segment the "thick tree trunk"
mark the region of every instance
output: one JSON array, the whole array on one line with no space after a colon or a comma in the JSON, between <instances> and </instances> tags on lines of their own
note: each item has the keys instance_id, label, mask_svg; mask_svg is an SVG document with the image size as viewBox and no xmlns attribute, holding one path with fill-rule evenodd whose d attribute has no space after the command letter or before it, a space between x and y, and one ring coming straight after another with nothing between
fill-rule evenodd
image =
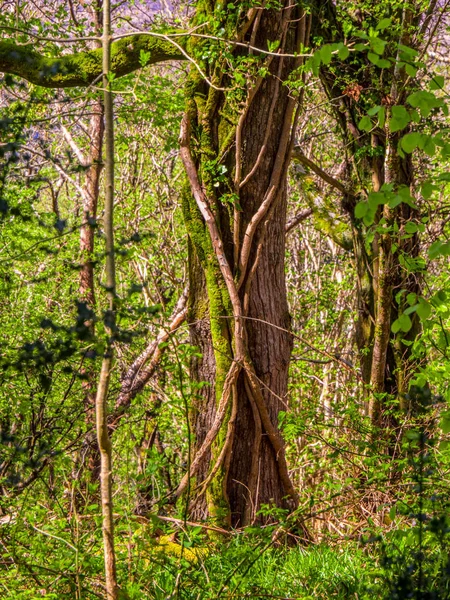
<instances>
[{"instance_id":1,"label":"thick tree trunk","mask_svg":"<svg viewBox=\"0 0 450 600\"><path fill-rule=\"evenodd\" d=\"M286 296L284 267L286 208L286 173L293 142L292 131L296 101L289 97L289 89L281 84L299 63L295 58L272 58L266 62L271 75L251 83L243 111L238 117L233 146L229 148L224 164L233 175L233 187L238 198L232 208L220 199L228 188L213 190L205 168L206 162L219 156L224 137L222 131L229 128L223 116L227 107L227 99L217 93L213 110L209 101L213 94L201 81L195 90L198 95L208 93L209 115L198 109L199 103L190 105L187 111L197 138L191 141L192 152L200 145L203 154L197 154L196 162L206 200L215 216L226 259L235 280L224 285L224 268L219 269L211 251L218 252L213 233L205 243L198 240L208 232L191 200L185 200L185 216L190 238L190 302L188 319L191 324L191 341L202 353L192 364L192 379L208 384L199 388L192 412L195 476L191 481L192 508L195 519L213 515L224 523L240 526L262 519L256 515L263 504L289 509L296 506L297 496L288 476L283 445L278 429L278 413L287 407L287 381L292 339L288 331L290 321ZM282 10L261 10L248 28L248 36L258 48L267 48L267 40L281 40L281 52L293 53L306 38L305 18L299 23L297 10L290 6ZM228 378L233 369L232 390L220 430L206 452L201 451L216 425ZM238 327L243 329L242 340L245 351L239 354ZM187 169L193 191L195 187L188 164ZM196 457L202 457L197 466Z\"/></svg>"}]
</instances>

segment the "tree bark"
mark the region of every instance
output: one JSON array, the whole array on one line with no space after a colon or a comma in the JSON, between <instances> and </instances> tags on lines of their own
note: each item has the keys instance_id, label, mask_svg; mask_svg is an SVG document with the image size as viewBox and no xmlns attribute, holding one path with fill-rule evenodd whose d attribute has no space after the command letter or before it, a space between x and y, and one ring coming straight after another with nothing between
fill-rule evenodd
<instances>
[{"instance_id":1,"label":"tree bark","mask_svg":"<svg viewBox=\"0 0 450 600\"><path fill-rule=\"evenodd\" d=\"M192 343L200 348L202 357L193 360L192 379L208 384L199 388L193 406L194 457L191 467L192 514L196 519L213 516L223 524L242 526L265 518L257 515L263 504L290 510L297 505L298 497L288 475L283 443L278 428L278 413L287 407L287 380L292 342L284 270L286 207L286 173L293 142L292 132L296 103L282 83L299 63L298 58L272 58L266 61L269 71L268 77L254 79L248 87L244 108L236 117L237 124L230 137L230 126L223 117L228 107L226 96L206 86L193 71L191 83L193 91L187 114L193 133L189 141L194 160L189 165L184 158L193 196L204 195L195 206L186 193L184 213L190 239L190 297L188 318ZM283 10L260 10L247 27L246 35L258 48L266 48L268 40L279 40L281 52L292 54L307 37L305 16L287 2ZM226 184L213 185L206 163L221 156L221 148L226 157L222 162L232 176ZM217 232L212 232L202 201L214 216ZM222 198L233 187L236 199L231 207ZM220 260L225 260L232 275L230 283ZM227 78L216 78L214 84L227 86ZM227 136L235 142L223 151ZM211 78L218 74L212 69ZM200 186L194 181L201 177ZM230 398L225 401L225 390Z\"/></svg>"}]
</instances>

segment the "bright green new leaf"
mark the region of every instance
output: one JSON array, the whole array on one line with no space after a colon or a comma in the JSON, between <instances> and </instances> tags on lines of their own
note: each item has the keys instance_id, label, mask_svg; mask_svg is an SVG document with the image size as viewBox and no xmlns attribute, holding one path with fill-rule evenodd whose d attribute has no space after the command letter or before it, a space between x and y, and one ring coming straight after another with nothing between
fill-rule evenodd
<instances>
[{"instance_id":1,"label":"bright green new leaf","mask_svg":"<svg viewBox=\"0 0 450 600\"><path fill-rule=\"evenodd\" d=\"M327 44L322 47L320 51L320 55L322 63L326 65L330 63L332 58L332 50L331 45Z\"/></svg>"},{"instance_id":2,"label":"bright green new leaf","mask_svg":"<svg viewBox=\"0 0 450 600\"><path fill-rule=\"evenodd\" d=\"M417 307L416 311L419 316L422 320L424 320L428 319L431 313L432 309L430 303L425 300L426 299L421 298Z\"/></svg>"},{"instance_id":3,"label":"bright green new leaf","mask_svg":"<svg viewBox=\"0 0 450 600\"><path fill-rule=\"evenodd\" d=\"M380 31L381 31L388 28L391 24L392 23L392 19L390 18L384 18L377 24L376 29Z\"/></svg>"},{"instance_id":4,"label":"bright green new leaf","mask_svg":"<svg viewBox=\"0 0 450 600\"><path fill-rule=\"evenodd\" d=\"M418 226L416 223L412 222L408 222L407 224L406 222L405 229L406 233L413 234L417 232L418 230Z\"/></svg>"},{"instance_id":5,"label":"bright green new leaf","mask_svg":"<svg viewBox=\"0 0 450 600\"><path fill-rule=\"evenodd\" d=\"M392 116L389 122L389 128L391 132L396 132L406 128L410 121L410 117L408 112L404 106L392 106Z\"/></svg>"},{"instance_id":6,"label":"bright green new leaf","mask_svg":"<svg viewBox=\"0 0 450 600\"><path fill-rule=\"evenodd\" d=\"M387 42L384 41L377 37L371 37L369 40L372 50L379 55L383 55L385 47L387 43Z\"/></svg>"},{"instance_id":7,"label":"bright green new leaf","mask_svg":"<svg viewBox=\"0 0 450 600\"><path fill-rule=\"evenodd\" d=\"M363 201L356 203L355 210L355 217L360 219L361 218L362 218L367 214L369 207L368 203L364 201Z\"/></svg>"},{"instance_id":8,"label":"bright green new leaf","mask_svg":"<svg viewBox=\"0 0 450 600\"><path fill-rule=\"evenodd\" d=\"M450 411L446 411L448 412L444 412L441 416L441 421L440 426L444 434L446 434L450 433Z\"/></svg>"},{"instance_id":9,"label":"bright green new leaf","mask_svg":"<svg viewBox=\"0 0 450 600\"><path fill-rule=\"evenodd\" d=\"M420 142L421 134L417 132L407 133L402 139L401 142L401 146L403 150L407 153L412 153L416 149Z\"/></svg>"},{"instance_id":10,"label":"bright green new leaf","mask_svg":"<svg viewBox=\"0 0 450 600\"><path fill-rule=\"evenodd\" d=\"M435 186L429 182L427 182L422 185L421 189L421 193L424 199L429 199L432 195L434 191L437 187Z\"/></svg>"},{"instance_id":11,"label":"bright green new leaf","mask_svg":"<svg viewBox=\"0 0 450 600\"><path fill-rule=\"evenodd\" d=\"M418 70L415 66L408 63L408 64L405 65L405 70L407 74L411 77L415 77L415 74L416 76Z\"/></svg>"},{"instance_id":12,"label":"bright green new leaf","mask_svg":"<svg viewBox=\"0 0 450 600\"><path fill-rule=\"evenodd\" d=\"M401 332L407 333L410 330L412 326L412 322L409 316L403 313L397 320L399 324Z\"/></svg>"},{"instance_id":13,"label":"bright green new leaf","mask_svg":"<svg viewBox=\"0 0 450 600\"><path fill-rule=\"evenodd\" d=\"M340 60L346 60L348 57L350 53L348 48L344 45L343 45L339 48L338 52L338 56Z\"/></svg>"},{"instance_id":14,"label":"bright green new leaf","mask_svg":"<svg viewBox=\"0 0 450 600\"><path fill-rule=\"evenodd\" d=\"M363 116L358 125L359 129L363 131L370 131L372 128L372 122L369 116Z\"/></svg>"},{"instance_id":15,"label":"bright green new leaf","mask_svg":"<svg viewBox=\"0 0 450 600\"><path fill-rule=\"evenodd\" d=\"M439 90L443 89L444 85L444 80L445 82L444 76L440 75L437 75L430 80L429 86L430 90Z\"/></svg>"}]
</instances>

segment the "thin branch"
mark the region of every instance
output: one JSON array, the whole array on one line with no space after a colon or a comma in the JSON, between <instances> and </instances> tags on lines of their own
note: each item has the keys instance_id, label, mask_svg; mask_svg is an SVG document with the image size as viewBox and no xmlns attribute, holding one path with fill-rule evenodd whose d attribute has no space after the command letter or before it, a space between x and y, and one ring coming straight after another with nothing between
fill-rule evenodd
<instances>
[{"instance_id":1,"label":"thin branch","mask_svg":"<svg viewBox=\"0 0 450 600\"><path fill-rule=\"evenodd\" d=\"M295 227L304 221L313 214L313 211L310 207L309 209L305 209L301 211L288 220L285 227L285 232L288 233L292 231Z\"/></svg>"},{"instance_id":2,"label":"thin branch","mask_svg":"<svg viewBox=\"0 0 450 600\"><path fill-rule=\"evenodd\" d=\"M184 322L187 315L187 304L188 288L185 288L172 313L169 325L161 329L155 340L152 341L132 364L127 371L121 382L121 390L118 396L115 406L115 412L113 416L113 421L115 424L118 418L129 405L131 401L143 388L153 375L164 351L160 346L167 341L174 332L179 329L180 325Z\"/></svg>"},{"instance_id":3,"label":"thin branch","mask_svg":"<svg viewBox=\"0 0 450 600\"><path fill-rule=\"evenodd\" d=\"M293 160L298 160L300 163L309 168L324 181L332 186L344 194L348 193L348 191L344 184L339 181L325 171L305 155L302 151L299 146L295 146L293 150L292 157Z\"/></svg>"}]
</instances>

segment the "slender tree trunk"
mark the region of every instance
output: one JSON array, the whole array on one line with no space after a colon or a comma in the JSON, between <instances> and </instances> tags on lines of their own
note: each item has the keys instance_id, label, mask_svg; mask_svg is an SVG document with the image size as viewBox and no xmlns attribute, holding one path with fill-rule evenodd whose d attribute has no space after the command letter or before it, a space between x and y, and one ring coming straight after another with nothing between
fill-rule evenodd
<instances>
[{"instance_id":1,"label":"slender tree trunk","mask_svg":"<svg viewBox=\"0 0 450 600\"><path fill-rule=\"evenodd\" d=\"M109 384L113 361L113 337L115 326L115 266L113 216L114 196L114 143L113 120L113 101L110 83L108 77L110 72L111 12L109 0L103 0L103 37L102 41L103 57L103 80L105 115L105 198L104 225L106 249L106 286L108 301L108 311L105 317L105 324L107 339L104 357L102 363L95 404L96 410L96 423L98 444L100 455L100 480L101 502L103 521L102 526L107 600L117 600L118 596L114 543L113 507L112 498L112 454L107 422L107 404Z\"/></svg>"},{"instance_id":2,"label":"slender tree trunk","mask_svg":"<svg viewBox=\"0 0 450 600\"><path fill-rule=\"evenodd\" d=\"M402 236L406 222L417 217L416 210L403 203L391 210L386 204L376 217L376 224L382 219L386 224L374 232L374 238L371 248L367 248L365 227L361 221L355 220L354 211L357 199L355 194L349 194L350 202L344 197L342 205L347 211L352 222L355 268L357 276L358 308L358 320L356 326L356 340L361 356L361 371L369 393L369 413L375 425L383 425L382 414L386 398L398 397L402 406L409 379L415 368L415 360L411 351L411 345L402 344L401 339L412 341L420 330L420 323L415 314L412 319L412 329L406 334L392 334L391 325L403 313L404 304L397 301L399 292L420 294L420 276L409 274L401 263L402 254L413 259L418 256L417 233L406 239ZM341 126L346 147L349 154L348 164L350 169L356 152L363 147L371 146L374 150L372 159L361 159L358 166L357 179L365 181L367 190L378 192L384 184L391 184L394 191L402 186L411 187L413 183L413 169L410 155L400 157L397 144L406 131L391 133L389 126L390 106L403 104L407 94L404 68L399 60L385 82L385 89L380 91L380 96L376 101L380 106L384 105L388 115L384 129L378 128L367 134L357 129L361 108L358 104L359 98L342 89L342 80L336 79L336 71L332 72L325 67L321 68L321 78L327 95L334 100L336 118ZM331 24L336 32L341 28L334 5L330 3L321 7L316 17L317 34L332 39L332 32L325 29ZM417 25L420 15L409 6L397 8L397 17L403 24L397 43L409 46L413 24ZM368 64L365 72L361 63L361 90L370 89L374 69ZM339 78L348 68L353 69L354 65L343 63ZM345 38L341 31L335 41Z\"/></svg>"}]
</instances>

